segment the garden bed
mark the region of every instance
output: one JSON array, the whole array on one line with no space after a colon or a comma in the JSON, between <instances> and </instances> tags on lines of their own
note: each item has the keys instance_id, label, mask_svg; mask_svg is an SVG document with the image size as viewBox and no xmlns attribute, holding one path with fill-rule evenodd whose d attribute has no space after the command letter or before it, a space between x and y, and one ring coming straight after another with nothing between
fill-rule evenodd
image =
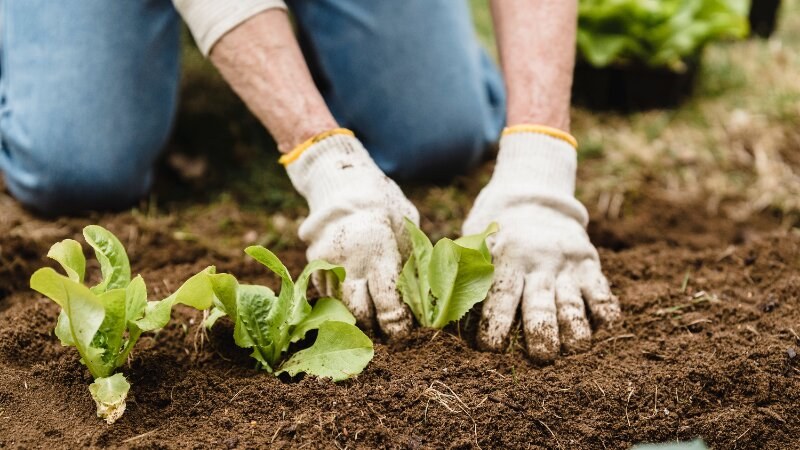
<instances>
[{"instance_id":1,"label":"garden bed","mask_svg":"<svg viewBox=\"0 0 800 450\"><path fill-rule=\"evenodd\" d=\"M92 377L77 360L75 348L63 348L52 333L58 307L26 288L32 271L45 264L46 251L55 240L78 236L85 223L98 222L115 232L129 249L134 274L141 271L156 298L211 263L248 281L277 285L258 264L235 252L221 252L194 239L177 240L171 224L129 213L44 222L25 214L0 193L0 423L0 448L119 446L136 448L257 448L271 444L277 448L474 448L626 448L632 443L701 437L717 448L791 448L800 441L800 355L800 290L800 234L782 231L767 217L744 224L704 215L699 204L679 205L652 198L634 207L619 221L596 220L590 230L623 308L624 319L615 329L596 332L590 352L563 357L553 365L539 368L529 363L517 345L504 355L475 351L472 339L476 316L440 333L417 331L406 341L386 343L378 337L375 359L358 379L337 384L308 377L288 382L254 370L252 360L233 343L227 318L206 335L199 325L203 314L180 306L164 331L141 339L125 372L132 385L126 414L112 426L95 417L95 406L86 388ZM300 247L277 252L295 274L306 264ZM235 229L242 216L221 210Z\"/></svg>"}]
</instances>

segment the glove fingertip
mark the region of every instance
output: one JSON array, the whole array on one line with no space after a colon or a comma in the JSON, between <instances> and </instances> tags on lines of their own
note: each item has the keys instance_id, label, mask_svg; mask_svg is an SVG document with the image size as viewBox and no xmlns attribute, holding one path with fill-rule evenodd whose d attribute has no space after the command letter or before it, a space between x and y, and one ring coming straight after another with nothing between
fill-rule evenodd
<instances>
[{"instance_id":1,"label":"glove fingertip","mask_svg":"<svg viewBox=\"0 0 800 450\"><path fill-rule=\"evenodd\" d=\"M408 336L411 331L413 323L410 315L405 308L401 308L394 311L382 313L378 319L382 331L390 338L400 338Z\"/></svg>"},{"instance_id":2,"label":"glove fingertip","mask_svg":"<svg viewBox=\"0 0 800 450\"><path fill-rule=\"evenodd\" d=\"M364 279L354 279L352 280L345 280L341 288L342 300L355 317L359 326L365 329L374 329L374 311L367 287L367 281Z\"/></svg>"},{"instance_id":3,"label":"glove fingertip","mask_svg":"<svg viewBox=\"0 0 800 450\"><path fill-rule=\"evenodd\" d=\"M550 364L556 359L559 353L559 335L557 327L552 326L549 324L540 324L534 328L527 327L525 332L528 355L531 361L537 364Z\"/></svg>"},{"instance_id":4,"label":"glove fingertip","mask_svg":"<svg viewBox=\"0 0 800 450\"><path fill-rule=\"evenodd\" d=\"M603 327L607 328L613 326L621 317L621 310L618 299L615 295L610 294L606 301L594 301L590 308L593 324L597 327Z\"/></svg>"},{"instance_id":5,"label":"glove fingertip","mask_svg":"<svg viewBox=\"0 0 800 450\"><path fill-rule=\"evenodd\" d=\"M511 329L511 322L496 316L483 316L480 322L477 342L479 349L485 351L500 352L503 350Z\"/></svg>"}]
</instances>

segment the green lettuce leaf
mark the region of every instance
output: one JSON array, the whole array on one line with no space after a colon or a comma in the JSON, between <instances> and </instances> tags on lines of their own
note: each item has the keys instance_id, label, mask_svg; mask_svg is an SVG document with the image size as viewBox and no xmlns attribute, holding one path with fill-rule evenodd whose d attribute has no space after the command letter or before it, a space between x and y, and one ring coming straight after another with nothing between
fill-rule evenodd
<instances>
[{"instance_id":1,"label":"green lettuce leaf","mask_svg":"<svg viewBox=\"0 0 800 450\"><path fill-rule=\"evenodd\" d=\"M336 298L320 298L313 307L309 315L293 329L290 340L293 343L303 339L309 330L319 329L322 324L327 321L334 321L347 323L351 325L355 325L356 319L344 304Z\"/></svg>"},{"instance_id":2,"label":"green lettuce leaf","mask_svg":"<svg viewBox=\"0 0 800 450\"><path fill-rule=\"evenodd\" d=\"M89 225L82 230L86 241L95 251L96 258L100 262L103 279L100 283L92 288L93 292L100 293L110 289L125 288L130 283L131 273L129 261L126 251L119 240L111 232L100 226L96 225Z\"/></svg>"},{"instance_id":3,"label":"green lettuce leaf","mask_svg":"<svg viewBox=\"0 0 800 450\"><path fill-rule=\"evenodd\" d=\"M480 234L465 236L455 241L446 238L441 240L434 246L416 225L406 219L406 227L411 238L412 251L401 272L398 281L398 288L404 301L408 305L422 327L442 328L449 323L461 319L475 304L484 300L492 283L494 270L489 249L486 243L487 238L498 230L497 224L492 223Z\"/></svg>"},{"instance_id":4,"label":"green lettuce leaf","mask_svg":"<svg viewBox=\"0 0 800 450\"><path fill-rule=\"evenodd\" d=\"M67 239L53 245L46 256L57 261L65 271L70 279L81 284L84 281L86 261L80 243L71 239Z\"/></svg>"},{"instance_id":5,"label":"green lettuce leaf","mask_svg":"<svg viewBox=\"0 0 800 450\"><path fill-rule=\"evenodd\" d=\"M149 331L162 328L170 321L172 308L177 304L183 304L199 310L204 310L210 308L214 300L214 292L209 275L215 274L215 266L210 266L188 279L178 290L168 297L160 301L152 301L147 303L145 310L144 317L135 321L135 325L142 331Z\"/></svg>"},{"instance_id":6,"label":"green lettuce leaf","mask_svg":"<svg viewBox=\"0 0 800 450\"><path fill-rule=\"evenodd\" d=\"M307 293L309 281L312 274L318 271L326 271L334 275L340 284L343 281L346 275L343 267L320 260L314 260L307 265L298 277L294 289L295 306L291 312L289 323L293 326L299 323L310 313L311 309L307 299Z\"/></svg>"},{"instance_id":7,"label":"green lettuce leaf","mask_svg":"<svg viewBox=\"0 0 800 450\"><path fill-rule=\"evenodd\" d=\"M32 289L48 297L61 306L65 319L60 321L59 332L63 335L59 337L63 343L67 341L76 347L84 363L95 378L106 376L111 373L101 358L105 350L91 346L95 335L104 321L105 311L103 301L83 285L57 273L52 268L43 268L38 270L31 276L30 285Z\"/></svg>"},{"instance_id":8,"label":"green lettuce leaf","mask_svg":"<svg viewBox=\"0 0 800 450\"><path fill-rule=\"evenodd\" d=\"M304 296L300 298L295 297L295 286L290 274L285 266L274 253L261 246L252 246L245 249L247 254L279 276L281 280L281 288L274 306L271 307L271 313L270 322L280 327L280 333L287 338L280 341L276 347L281 347L284 342L286 347L288 347L288 329L291 323L296 321L309 313L311 308Z\"/></svg>"},{"instance_id":9,"label":"green lettuce leaf","mask_svg":"<svg viewBox=\"0 0 800 450\"><path fill-rule=\"evenodd\" d=\"M271 290L263 286L251 285L240 285L238 290L237 313L237 321L238 329L234 329L234 338L237 345L244 348L253 348L251 356L264 366L266 370L272 372L280 358L284 346L288 347L287 341L288 329L286 322L287 309L279 309L280 302Z\"/></svg>"},{"instance_id":10,"label":"green lettuce leaf","mask_svg":"<svg viewBox=\"0 0 800 450\"><path fill-rule=\"evenodd\" d=\"M412 251L402 270L398 279L398 288L402 297L422 326L432 327L433 315L432 300L430 296L430 287L428 276L431 256L433 249L433 245L426 235L411 221L405 218L404 223L412 244Z\"/></svg>"},{"instance_id":11,"label":"green lettuce leaf","mask_svg":"<svg viewBox=\"0 0 800 450\"><path fill-rule=\"evenodd\" d=\"M112 365L112 370L117 367L113 365L122 347L123 336L128 327L126 312L126 289L114 289L101 293L98 297L102 303L105 313L104 319L94 338L93 346L100 348L105 349L103 358L106 363Z\"/></svg>"},{"instance_id":12,"label":"green lettuce leaf","mask_svg":"<svg viewBox=\"0 0 800 450\"><path fill-rule=\"evenodd\" d=\"M353 377L360 373L374 356L373 342L362 331L355 326L344 322L326 321L320 325L317 338L312 346L296 353L282 364L278 373L287 373L294 376L300 373L305 373L319 377L330 378L334 381L339 381Z\"/></svg>"},{"instance_id":13,"label":"green lettuce leaf","mask_svg":"<svg viewBox=\"0 0 800 450\"><path fill-rule=\"evenodd\" d=\"M748 13L750 0L581 0L579 4L579 27L577 40L579 54L587 61L596 67L633 62L641 63L654 67L666 67L675 70L682 70L685 58L695 57L708 42L724 39L742 38L749 33Z\"/></svg>"},{"instance_id":14,"label":"green lettuce leaf","mask_svg":"<svg viewBox=\"0 0 800 450\"><path fill-rule=\"evenodd\" d=\"M464 236L455 240L454 243L462 247L479 251L480 253L486 261L491 261L492 259L490 251L486 242L490 235L497 233L499 227L497 223L493 222L482 232L477 234Z\"/></svg>"},{"instance_id":15,"label":"green lettuce leaf","mask_svg":"<svg viewBox=\"0 0 800 450\"><path fill-rule=\"evenodd\" d=\"M484 300L491 286L494 272L494 267L491 260L487 260L481 251L463 247L446 238L438 241L433 250L429 272L431 291L435 299L432 328L442 328L450 322L458 320L466 314L475 304Z\"/></svg>"}]
</instances>

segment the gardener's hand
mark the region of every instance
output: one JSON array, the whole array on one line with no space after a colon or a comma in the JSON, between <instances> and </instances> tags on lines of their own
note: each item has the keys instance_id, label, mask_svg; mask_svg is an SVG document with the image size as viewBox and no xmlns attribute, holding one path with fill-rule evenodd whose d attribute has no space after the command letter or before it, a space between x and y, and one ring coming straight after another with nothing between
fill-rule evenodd
<instances>
[{"instance_id":1,"label":"gardener's hand","mask_svg":"<svg viewBox=\"0 0 800 450\"><path fill-rule=\"evenodd\" d=\"M478 339L483 348L498 350L503 347L521 300L522 318L528 352L531 358L540 362L552 361L561 349L568 352L581 350L589 345L591 334L584 299L596 323L611 323L620 316L619 304L601 270L598 253L590 242L585 229L589 217L583 205L574 198L574 190L577 159L571 136L553 129L530 127L511 127L504 132L493 178L478 197L463 227L464 234L478 233L494 220L500 225L499 232L490 238L489 243L496 269L493 286L484 305Z\"/></svg>"},{"instance_id":2,"label":"gardener's hand","mask_svg":"<svg viewBox=\"0 0 800 450\"><path fill-rule=\"evenodd\" d=\"M313 138L282 158L293 184L309 203L310 214L299 229L300 238L309 245L307 255L309 260L320 259L345 266L346 278L341 288L342 299L363 326L372 327L376 317L381 329L389 336L403 335L412 325L410 313L401 300L396 287L397 278L410 246L403 222L404 216L418 224L419 215L416 209L405 197L398 186L379 169L358 139L348 130L338 129ZM313 280L323 295L336 295L336 287L329 278L317 277Z\"/></svg>"}]
</instances>

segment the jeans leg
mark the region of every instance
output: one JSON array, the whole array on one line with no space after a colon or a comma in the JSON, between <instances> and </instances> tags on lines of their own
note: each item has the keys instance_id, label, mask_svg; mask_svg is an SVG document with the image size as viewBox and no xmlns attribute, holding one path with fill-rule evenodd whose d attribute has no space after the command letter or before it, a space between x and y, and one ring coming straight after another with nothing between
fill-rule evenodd
<instances>
[{"instance_id":1,"label":"jeans leg","mask_svg":"<svg viewBox=\"0 0 800 450\"><path fill-rule=\"evenodd\" d=\"M169 137L176 109L179 77L179 20L170 0L142 0L115 2L104 0L0 0L2 24L0 94L0 165L9 191L21 202L38 211L53 214L129 206L147 192L151 184L153 163Z\"/></svg>"},{"instance_id":2,"label":"jeans leg","mask_svg":"<svg viewBox=\"0 0 800 450\"><path fill-rule=\"evenodd\" d=\"M446 178L466 170L478 162L487 145L496 140L505 120L505 95L502 79L496 67L477 42L467 2L462 0L412 0L396 1L356 0L290 0L289 5L300 26L301 40L318 84L330 108L340 123L356 132L381 168L393 177L403 179Z\"/></svg>"}]
</instances>

